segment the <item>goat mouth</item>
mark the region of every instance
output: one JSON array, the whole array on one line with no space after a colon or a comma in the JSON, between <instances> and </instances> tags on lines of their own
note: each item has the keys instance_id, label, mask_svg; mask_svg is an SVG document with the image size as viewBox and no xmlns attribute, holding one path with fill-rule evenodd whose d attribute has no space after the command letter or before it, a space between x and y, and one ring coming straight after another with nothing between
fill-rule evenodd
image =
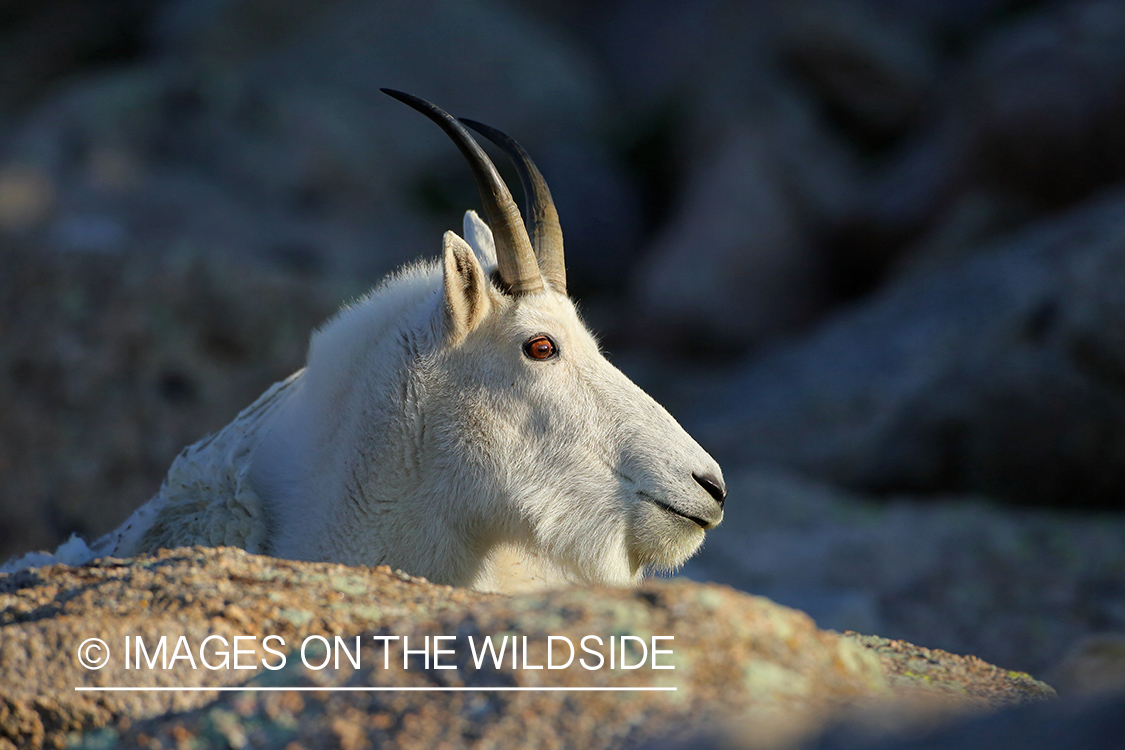
<instances>
[{"instance_id":1,"label":"goat mouth","mask_svg":"<svg viewBox=\"0 0 1125 750\"><path fill-rule=\"evenodd\" d=\"M644 492L637 492L640 496L659 508L671 514L690 521L694 523L704 530L712 528L714 524L698 517L683 512L667 503L660 500Z\"/></svg>"}]
</instances>

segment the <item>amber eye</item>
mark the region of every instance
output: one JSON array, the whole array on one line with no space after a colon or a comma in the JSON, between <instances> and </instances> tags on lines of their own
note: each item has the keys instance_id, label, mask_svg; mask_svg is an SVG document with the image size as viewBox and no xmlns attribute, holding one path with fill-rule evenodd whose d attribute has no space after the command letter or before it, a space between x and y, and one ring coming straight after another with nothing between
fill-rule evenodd
<instances>
[{"instance_id":1,"label":"amber eye","mask_svg":"<svg viewBox=\"0 0 1125 750\"><path fill-rule=\"evenodd\" d=\"M553 341L547 336L541 334L532 337L524 344L523 349L525 355L532 359L541 361L549 359L555 356L557 352L557 348Z\"/></svg>"}]
</instances>

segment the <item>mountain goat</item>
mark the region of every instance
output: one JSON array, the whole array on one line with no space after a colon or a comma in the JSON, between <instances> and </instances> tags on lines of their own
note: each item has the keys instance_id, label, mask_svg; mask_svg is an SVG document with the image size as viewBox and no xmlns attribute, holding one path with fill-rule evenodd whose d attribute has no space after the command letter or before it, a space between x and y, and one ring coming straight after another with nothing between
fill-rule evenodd
<instances>
[{"instance_id":1,"label":"mountain goat","mask_svg":"<svg viewBox=\"0 0 1125 750\"><path fill-rule=\"evenodd\" d=\"M698 549L707 531L721 522L726 491L719 466L665 410L605 359L567 296L562 236L552 199L540 172L514 139L479 123L458 120L430 103L399 91L385 91L436 122L464 153L480 191L488 224L469 211L464 218L464 239L447 231L442 262L416 265L395 274L356 305L346 308L313 336L305 368L269 389L226 428L185 449L173 464L158 494L117 529L87 548L74 539L55 554L61 560L104 555L125 556L186 544L229 545L279 557L396 567L441 583L490 587L503 576L500 551L513 549L560 580L617 584L636 582L647 569L674 569ZM529 214L530 235L504 181L465 124L500 146L519 171Z\"/></svg>"}]
</instances>

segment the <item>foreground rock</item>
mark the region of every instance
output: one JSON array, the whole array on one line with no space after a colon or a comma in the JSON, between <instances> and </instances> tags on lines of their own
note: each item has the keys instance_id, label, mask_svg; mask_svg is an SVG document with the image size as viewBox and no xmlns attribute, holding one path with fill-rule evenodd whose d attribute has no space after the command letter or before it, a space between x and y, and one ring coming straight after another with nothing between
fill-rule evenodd
<instances>
[{"instance_id":1,"label":"foreground rock","mask_svg":"<svg viewBox=\"0 0 1125 750\"><path fill-rule=\"evenodd\" d=\"M943 712L996 706L1053 696L1045 684L968 658L819 631L806 615L723 587L659 581L635 590L571 590L509 598L438 586L388 570L283 561L228 550L189 549L126 561L106 560L79 569L55 566L0 578L0 746L58 746L85 732L90 743L146 744L155 736L167 747L194 736L211 743L281 747L292 741L431 747L443 740L459 745L511 747L532 736L544 745L602 747L688 732L708 722L751 714L807 734L850 707L897 700ZM544 669L548 636L564 636L577 645L587 635L627 640L623 654L634 664L653 636L673 636L638 669L582 668ZM676 692L236 692L216 697L215 691L79 692L75 687L202 687L244 685L263 687L438 688L483 687L664 687ZM340 669L303 667L299 646L310 636L340 637L354 655L356 637L363 636L358 669L342 655ZM529 650L516 667L473 662L469 638L479 650L482 637L526 636ZM389 640L387 652L371 635L408 636L410 649L422 648L425 636L457 636L442 643L445 670L417 656L402 670L403 640ZM94 636L104 641L111 655L103 669L84 669L78 662L80 645ZM200 662L221 665L220 640L200 649L207 636L222 636L245 669L209 669ZM125 638L141 638L154 668L131 652L132 668L125 667ZM165 657L179 656L164 670L153 652L161 636L167 636ZM306 658L315 667L327 656L312 639ZM565 645L557 640L553 663L565 661ZM82 655L95 660L105 653L87 648ZM894 666L902 658L915 660L908 669ZM915 665L925 662L932 672L920 674ZM598 657L579 652L594 667ZM609 649L586 644L609 657Z\"/></svg>"}]
</instances>

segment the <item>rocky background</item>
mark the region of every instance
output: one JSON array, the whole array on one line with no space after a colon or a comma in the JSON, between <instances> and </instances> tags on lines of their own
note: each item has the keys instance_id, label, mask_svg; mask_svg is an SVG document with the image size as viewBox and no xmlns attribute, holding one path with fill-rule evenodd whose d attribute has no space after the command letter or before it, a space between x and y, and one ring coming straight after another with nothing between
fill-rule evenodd
<instances>
[{"instance_id":1,"label":"rocky background","mask_svg":"<svg viewBox=\"0 0 1125 750\"><path fill-rule=\"evenodd\" d=\"M684 573L732 585L808 611L821 626L909 639L1045 677L1062 692L1123 681L1125 614L1125 26L1125 2L819 0L540 2L297 0L12 0L0 13L0 557L111 529L153 492L177 451L225 423L267 386L299 366L312 328L400 263L439 254L439 236L478 201L461 157L433 125L378 92L380 85L403 89L513 133L532 153L550 182L564 224L571 289L616 364L668 406L723 464L731 489L726 521Z\"/></svg>"}]
</instances>

